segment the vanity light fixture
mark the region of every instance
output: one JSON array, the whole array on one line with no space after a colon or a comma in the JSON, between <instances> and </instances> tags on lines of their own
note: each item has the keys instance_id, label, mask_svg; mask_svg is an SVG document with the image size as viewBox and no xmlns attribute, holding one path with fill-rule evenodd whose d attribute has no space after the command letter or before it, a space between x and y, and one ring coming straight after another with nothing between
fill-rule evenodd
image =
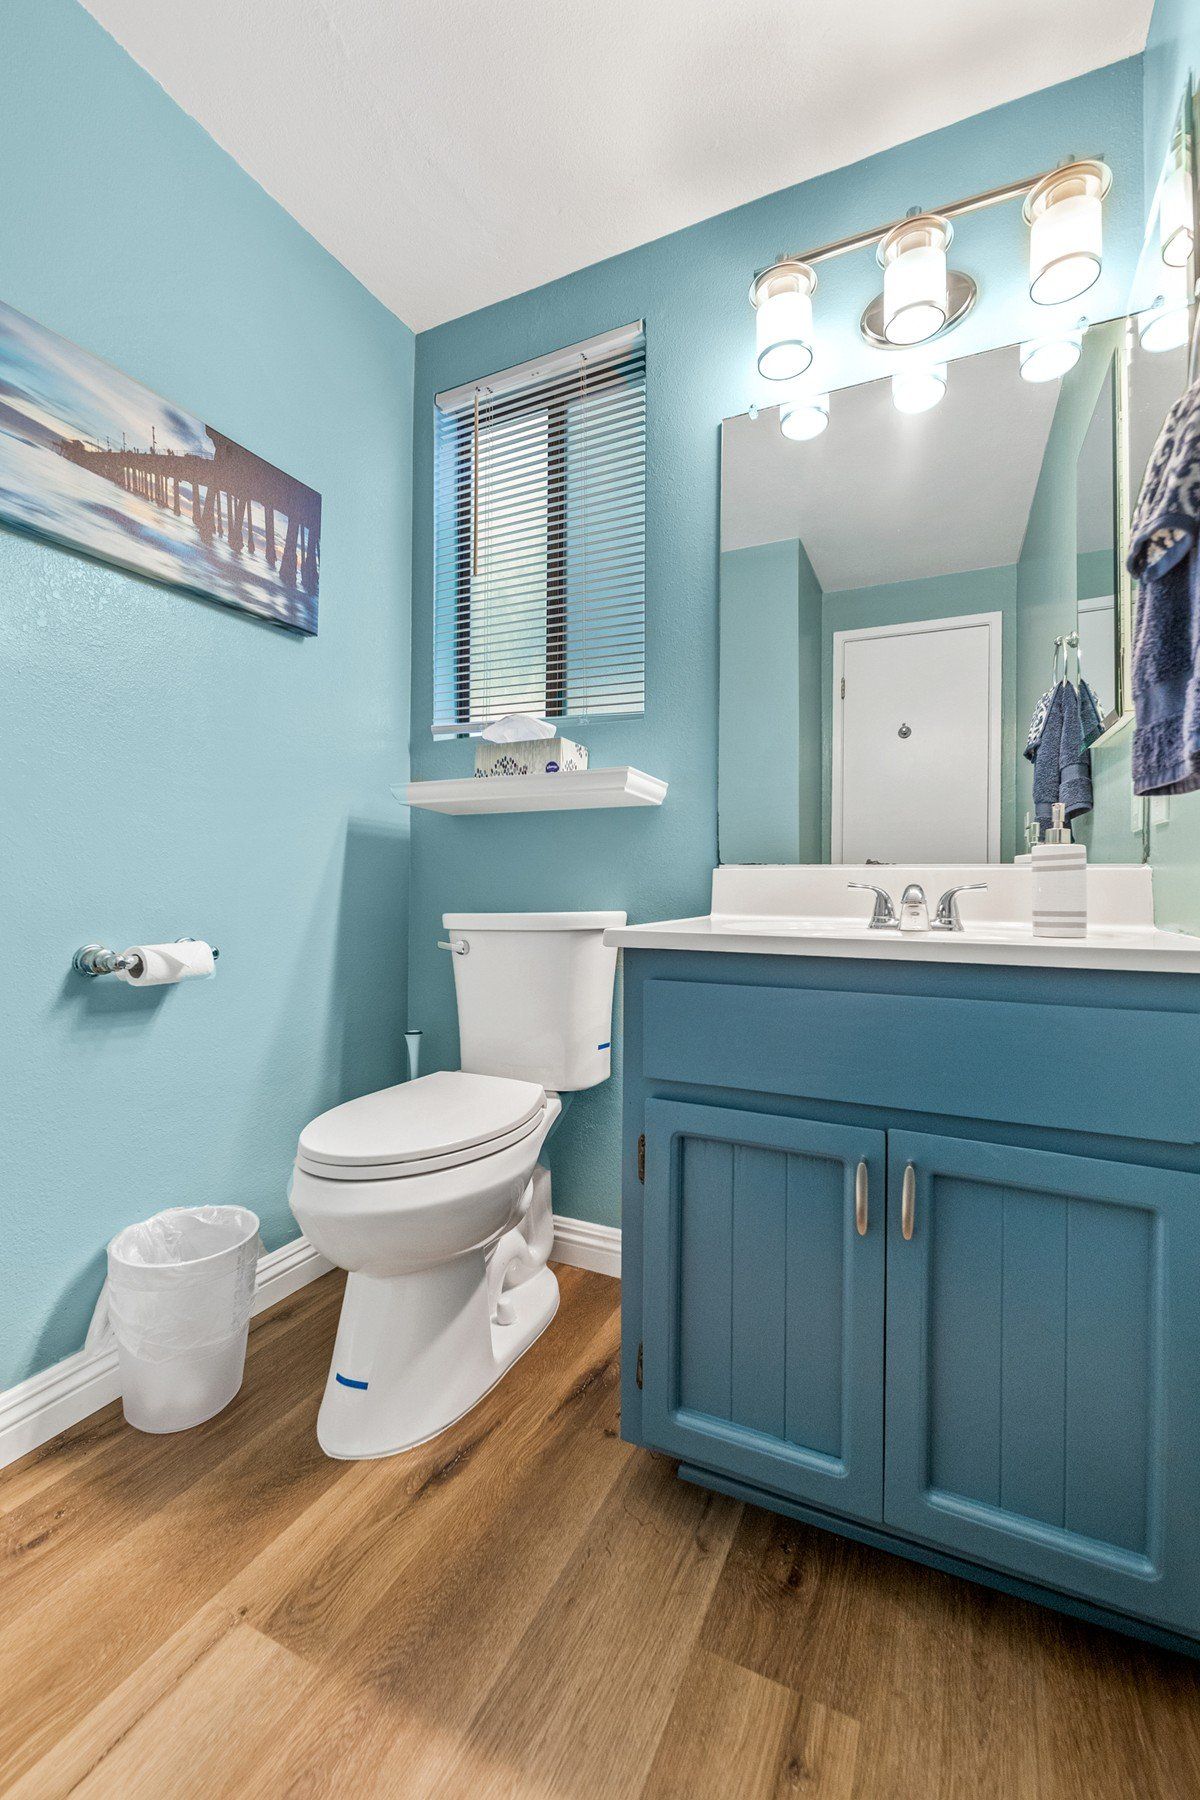
<instances>
[{"instance_id":1,"label":"vanity light fixture","mask_svg":"<svg viewBox=\"0 0 1200 1800\"><path fill-rule=\"evenodd\" d=\"M1079 328L1022 342L1018 358L1020 374L1026 381L1037 383L1058 379L1070 371L1078 361L1082 351L1083 329Z\"/></svg>"},{"instance_id":2,"label":"vanity light fixture","mask_svg":"<svg viewBox=\"0 0 1200 1800\"><path fill-rule=\"evenodd\" d=\"M1097 281L1102 269L1103 201L1111 184L1111 171L1101 162L1089 160L1071 163L1042 177L1027 193L1022 212L1029 227L1030 296L1038 305L1056 305L1073 300L1088 290Z\"/></svg>"},{"instance_id":3,"label":"vanity light fixture","mask_svg":"<svg viewBox=\"0 0 1200 1800\"><path fill-rule=\"evenodd\" d=\"M947 363L918 364L892 374L891 380L892 399L896 410L908 414L919 414L934 408L945 396L947 384Z\"/></svg>"},{"instance_id":4,"label":"vanity light fixture","mask_svg":"<svg viewBox=\"0 0 1200 1800\"><path fill-rule=\"evenodd\" d=\"M749 292L756 315L758 373L771 381L793 381L811 366L814 350L813 295L817 285L816 264L873 246L884 271L884 289L861 314L860 336L874 348L891 352L934 341L962 321L976 303L979 288L971 276L947 265L955 218L1020 199L1030 228L1030 292L1039 305L1066 302L1092 287L1102 268L1102 203L1112 183L1111 170L1100 160L1075 161L1047 173L1007 183L929 210L914 207L904 219L865 229L794 256L782 256L755 276Z\"/></svg>"},{"instance_id":5,"label":"vanity light fixture","mask_svg":"<svg viewBox=\"0 0 1200 1800\"><path fill-rule=\"evenodd\" d=\"M820 435L828 426L830 399L828 393L800 387L794 396L781 404L779 417L780 429L784 436L793 441L808 441Z\"/></svg>"},{"instance_id":6,"label":"vanity light fixture","mask_svg":"<svg viewBox=\"0 0 1200 1800\"><path fill-rule=\"evenodd\" d=\"M784 258L757 276L751 286L750 299L756 311L756 343L758 372L766 379L774 381L792 380L804 374L813 360L813 316L812 297L817 285L817 275L807 263L793 258Z\"/></svg>"},{"instance_id":7,"label":"vanity light fixture","mask_svg":"<svg viewBox=\"0 0 1200 1800\"><path fill-rule=\"evenodd\" d=\"M889 345L903 347L926 342L940 333L948 323L950 309L948 279L947 251L954 235L950 221L935 214L918 214L891 228L880 241L876 255L884 273L883 306L883 335Z\"/></svg>"}]
</instances>

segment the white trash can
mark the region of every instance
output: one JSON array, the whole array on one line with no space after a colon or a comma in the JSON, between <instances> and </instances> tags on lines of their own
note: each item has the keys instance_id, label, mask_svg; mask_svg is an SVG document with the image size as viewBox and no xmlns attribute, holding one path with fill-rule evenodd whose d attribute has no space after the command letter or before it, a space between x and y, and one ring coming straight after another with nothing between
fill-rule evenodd
<instances>
[{"instance_id":1,"label":"white trash can","mask_svg":"<svg viewBox=\"0 0 1200 1800\"><path fill-rule=\"evenodd\" d=\"M125 1419L134 1427L150 1434L186 1430L214 1416L234 1398L242 1385L251 1304L260 1245L258 1216L240 1205L167 1209L118 1233L108 1246L107 1314L117 1343Z\"/></svg>"}]
</instances>

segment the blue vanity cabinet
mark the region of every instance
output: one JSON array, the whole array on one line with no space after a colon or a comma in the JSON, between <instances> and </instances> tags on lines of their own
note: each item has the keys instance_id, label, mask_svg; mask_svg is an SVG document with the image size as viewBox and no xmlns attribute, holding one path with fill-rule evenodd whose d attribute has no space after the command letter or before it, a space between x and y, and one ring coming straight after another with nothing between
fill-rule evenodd
<instances>
[{"instance_id":1,"label":"blue vanity cabinet","mask_svg":"<svg viewBox=\"0 0 1200 1800\"><path fill-rule=\"evenodd\" d=\"M622 1433L678 1460L685 1477L941 1566L1200 1653L1200 976L634 950L625 955ZM855 1205L865 1180L866 1218Z\"/></svg>"},{"instance_id":2,"label":"blue vanity cabinet","mask_svg":"<svg viewBox=\"0 0 1200 1800\"><path fill-rule=\"evenodd\" d=\"M645 1309L643 1425L650 1441L665 1451L849 1516L879 1522L883 1509L885 1146L882 1132L712 1106L650 1100L645 1115L644 1289Z\"/></svg>"},{"instance_id":3,"label":"blue vanity cabinet","mask_svg":"<svg viewBox=\"0 0 1200 1800\"><path fill-rule=\"evenodd\" d=\"M897 1130L888 1137L887 1371L885 1519L888 1525L966 1557L1182 1631L1200 1628L1200 1550L1196 1536L1200 1488L1200 1175Z\"/></svg>"}]
</instances>

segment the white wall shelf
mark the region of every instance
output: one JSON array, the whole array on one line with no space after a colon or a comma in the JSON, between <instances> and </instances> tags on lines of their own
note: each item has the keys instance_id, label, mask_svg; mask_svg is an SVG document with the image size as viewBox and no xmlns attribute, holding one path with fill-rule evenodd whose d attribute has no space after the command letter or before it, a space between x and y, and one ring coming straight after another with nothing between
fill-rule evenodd
<instances>
[{"instance_id":1,"label":"white wall shelf","mask_svg":"<svg viewBox=\"0 0 1200 1800\"><path fill-rule=\"evenodd\" d=\"M535 775L491 777L415 782L391 790L400 802L416 808L457 815L514 812L531 812L661 805L669 784L629 766Z\"/></svg>"}]
</instances>

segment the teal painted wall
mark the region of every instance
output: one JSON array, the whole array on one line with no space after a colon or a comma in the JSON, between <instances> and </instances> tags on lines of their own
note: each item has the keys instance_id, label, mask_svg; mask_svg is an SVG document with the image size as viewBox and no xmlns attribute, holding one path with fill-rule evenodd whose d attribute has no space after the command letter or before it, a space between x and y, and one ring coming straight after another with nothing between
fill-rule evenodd
<instances>
[{"instance_id":1,"label":"teal painted wall","mask_svg":"<svg viewBox=\"0 0 1200 1800\"><path fill-rule=\"evenodd\" d=\"M721 861L771 863L818 861L821 856L821 588L802 544L794 539L723 552L720 561L719 853Z\"/></svg>"},{"instance_id":2,"label":"teal painted wall","mask_svg":"<svg viewBox=\"0 0 1200 1800\"><path fill-rule=\"evenodd\" d=\"M197 413L324 494L320 636L311 640L0 529L0 729L5 989L0 1075L6 1130L0 1209L7 1291L0 1312L0 1387L78 1349L102 1279L104 1243L121 1226L169 1203L243 1202L260 1213L268 1247L296 1235L284 1194L298 1129L332 1101L398 1077L403 1052L408 824L387 791L407 770L413 335L252 182L72 0L7 0L0 140L0 297ZM223 953L215 981L144 993L70 973L72 951L92 937L120 946L187 933L212 937Z\"/></svg>"},{"instance_id":3,"label":"teal painted wall","mask_svg":"<svg viewBox=\"0 0 1200 1800\"><path fill-rule=\"evenodd\" d=\"M1111 550L1100 549L1079 553L1077 557L1077 597L1083 599L1112 594L1114 589L1114 562Z\"/></svg>"},{"instance_id":4,"label":"teal painted wall","mask_svg":"<svg viewBox=\"0 0 1200 1800\"><path fill-rule=\"evenodd\" d=\"M1001 844L1009 844L1013 827L1015 732L1015 637L1016 571L1012 566L964 572L863 589L828 592L824 598L821 657L823 706L823 856L829 859L831 840L833 633L901 622L986 612L1003 613Z\"/></svg>"},{"instance_id":5,"label":"teal painted wall","mask_svg":"<svg viewBox=\"0 0 1200 1800\"><path fill-rule=\"evenodd\" d=\"M411 1022L425 1029L429 1067L452 1066L458 1052L451 970L435 946L444 909L625 906L636 921L706 911L716 853L719 458L719 421L770 397L752 374L753 320L745 299L749 275L785 247L819 243L953 194L982 189L1076 155L1103 152L1117 175L1106 211L1106 269L1091 298L1098 317L1122 311L1143 223L1140 59L1134 58L973 118L604 262L547 286L421 334L416 349L412 690L413 772L424 779L468 774L474 756L469 742L432 742L432 410L434 393L641 317L647 328L647 701L645 717L575 722L595 765L631 762L671 782L662 809L458 819L415 814L409 971ZM1026 293L1027 242L1018 206L971 215L955 223L960 260L982 281L983 301L955 334L956 356L1015 340L1037 320ZM610 1083L576 1101L554 1141L555 1204L565 1213L614 1224L619 1190L619 1067ZM876 261L867 253L823 266L817 303L830 387L872 378L887 366L857 338L856 321L879 285Z\"/></svg>"},{"instance_id":6,"label":"teal painted wall","mask_svg":"<svg viewBox=\"0 0 1200 1800\"><path fill-rule=\"evenodd\" d=\"M1157 0L1143 57L1144 101L1144 162L1147 193L1151 193L1168 150L1184 91L1200 85L1200 9L1194 0ZM1200 792L1170 799L1167 822L1151 825L1151 860L1153 865L1156 917L1161 925L1200 933Z\"/></svg>"}]
</instances>

